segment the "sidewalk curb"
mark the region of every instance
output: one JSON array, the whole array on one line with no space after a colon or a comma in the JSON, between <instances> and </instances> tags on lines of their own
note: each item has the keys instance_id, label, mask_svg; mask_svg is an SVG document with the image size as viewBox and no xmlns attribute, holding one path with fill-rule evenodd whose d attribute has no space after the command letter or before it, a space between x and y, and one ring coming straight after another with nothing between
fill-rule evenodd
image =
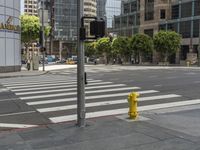
<instances>
[{"instance_id":1,"label":"sidewalk curb","mask_svg":"<svg viewBox=\"0 0 200 150\"><path fill-rule=\"evenodd\" d=\"M10 78L21 77L27 77L31 76L29 77L33 76L37 76L44 75L49 73L49 71L45 71L45 72L39 74L35 74L25 75L26 74L17 75L3 76L0 75L0 79L6 78Z\"/></svg>"}]
</instances>

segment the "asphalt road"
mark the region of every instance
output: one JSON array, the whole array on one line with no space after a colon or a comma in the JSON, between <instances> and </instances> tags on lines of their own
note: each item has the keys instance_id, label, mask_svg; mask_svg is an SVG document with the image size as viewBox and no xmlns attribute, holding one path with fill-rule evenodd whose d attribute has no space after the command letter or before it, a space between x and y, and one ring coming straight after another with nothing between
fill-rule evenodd
<instances>
[{"instance_id":1,"label":"asphalt road","mask_svg":"<svg viewBox=\"0 0 200 150\"><path fill-rule=\"evenodd\" d=\"M178 68L160 68L154 67L150 68L146 67L118 66L88 66L86 70L88 78L88 84L86 87L86 97L87 117L92 118L127 113L128 107L127 100L128 92L137 91L142 94L139 99L139 110L144 111L159 108L165 108L175 106L179 106L191 104L200 104L199 100L200 98L200 69ZM26 128L54 123L76 120L76 68L69 69L52 71L47 74L39 76L22 77L5 79L0 79L0 130L6 130L16 128Z\"/></svg>"}]
</instances>

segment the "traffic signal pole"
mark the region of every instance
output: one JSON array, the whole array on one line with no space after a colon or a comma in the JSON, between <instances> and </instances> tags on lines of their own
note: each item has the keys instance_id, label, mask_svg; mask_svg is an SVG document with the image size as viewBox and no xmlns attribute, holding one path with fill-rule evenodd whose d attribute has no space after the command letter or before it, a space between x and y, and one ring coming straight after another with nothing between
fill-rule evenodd
<instances>
[{"instance_id":1,"label":"traffic signal pole","mask_svg":"<svg viewBox=\"0 0 200 150\"><path fill-rule=\"evenodd\" d=\"M200 18L199 20L199 37L198 50L198 65L200 68Z\"/></svg>"},{"instance_id":2,"label":"traffic signal pole","mask_svg":"<svg viewBox=\"0 0 200 150\"><path fill-rule=\"evenodd\" d=\"M80 32L81 28L81 20L83 16L83 0L77 0L77 32L78 30L77 46L78 50L77 51L78 56L77 73L77 125L80 127L85 127L85 116L86 112L85 107L85 79L84 58L84 40L81 40Z\"/></svg>"},{"instance_id":3,"label":"traffic signal pole","mask_svg":"<svg viewBox=\"0 0 200 150\"><path fill-rule=\"evenodd\" d=\"M45 71L45 56L44 43L44 38L45 40L44 35L44 0L42 0L42 48L43 60L43 64L42 62L43 67L43 71Z\"/></svg>"}]
</instances>

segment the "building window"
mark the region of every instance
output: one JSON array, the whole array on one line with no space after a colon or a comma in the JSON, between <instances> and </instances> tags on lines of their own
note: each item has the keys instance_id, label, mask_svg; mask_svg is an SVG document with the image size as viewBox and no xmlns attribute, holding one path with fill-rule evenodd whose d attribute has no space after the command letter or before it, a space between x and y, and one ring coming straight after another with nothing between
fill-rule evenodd
<instances>
[{"instance_id":1,"label":"building window","mask_svg":"<svg viewBox=\"0 0 200 150\"><path fill-rule=\"evenodd\" d=\"M131 3L131 12L133 12L137 11L137 2L135 1Z\"/></svg>"},{"instance_id":2,"label":"building window","mask_svg":"<svg viewBox=\"0 0 200 150\"><path fill-rule=\"evenodd\" d=\"M127 27L127 16L123 17L122 18L122 27Z\"/></svg>"},{"instance_id":3,"label":"building window","mask_svg":"<svg viewBox=\"0 0 200 150\"><path fill-rule=\"evenodd\" d=\"M195 3L194 10L194 14L195 16L200 15L200 0L196 0Z\"/></svg>"},{"instance_id":4,"label":"building window","mask_svg":"<svg viewBox=\"0 0 200 150\"><path fill-rule=\"evenodd\" d=\"M124 14L130 13L130 7L129 3L125 4L124 5Z\"/></svg>"},{"instance_id":5,"label":"building window","mask_svg":"<svg viewBox=\"0 0 200 150\"><path fill-rule=\"evenodd\" d=\"M190 38L191 34L190 30L191 32L191 21L184 21L180 23L180 34L181 34L183 38Z\"/></svg>"},{"instance_id":6,"label":"building window","mask_svg":"<svg viewBox=\"0 0 200 150\"><path fill-rule=\"evenodd\" d=\"M163 25L159 25L159 30L166 30L166 24L161 24Z\"/></svg>"},{"instance_id":7,"label":"building window","mask_svg":"<svg viewBox=\"0 0 200 150\"><path fill-rule=\"evenodd\" d=\"M160 12L160 19L165 19L166 15L165 17L166 13L165 9L161 9Z\"/></svg>"},{"instance_id":8,"label":"building window","mask_svg":"<svg viewBox=\"0 0 200 150\"><path fill-rule=\"evenodd\" d=\"M128 24L130 26L136 25L135 24L135 16L133 15L131 15L127 18L129 18L128 21L129 19Z\"/></svg>"},{"instance_id":9,"label":"building window","mask_svg":"<svg viewBox=\"0 0 200 150\"><path fill-rule=\"evenodd\" d=\"M120 28L120 18L116 18L114 19L115 21L115 28Z\"/></svg>"},{"instance_id":10,"label":"building window","mask_svg":"<svg viewBox=\"0 0 200 150\"><path fill-rule=\"evenodd\" d=\"M169 23L167 26L169 27L166 29L173 31L178 32L178 24L176 23Z\"/></svg>"},{"instance_id":11,"label":"building window","mask_svg":"<svg viewBox=\"0 0 200 150\"><path fill-rule=\"evenodd\" d=\"M145 31L144 29L144 34L149 35L147 36L153 37L153 29L146 29Z\"/></svg>"},{"instance_id":12,"label":"building window","mask_svg":"<svg viewBox=\"0 0 200 150\"><path fill-rule=\"evenodd\" d=\"M192 2L188 2L190 3L185 3L181 4L181 18L187 17L191 17L192 15Z\"/></svg>"},{"instance_id":13,"label":"building window","mask_svg":"<svg viewBox=\"0 0 200 150\"><path fill-rule=\"evenodd\" d=\"M136 16L136 25L140 25L140 13L137 13Z\"/></svg>"},{"instance_id":14,"label":"building window","mask_svg":"<svg viewBox=\"0 0 200 150\"><path fill-rule=\"evenodd\" d=\"M199 20L194 20L193 25L193 37L199 37Z\"/></svg>"},{"instance_id":15,"label":"building window","mask_svg":"<svg viewBox=\"0 0 200 150\"><path fill-rule=\"evenodd\" d=\"M172 14L172 19L178 19L179 17L179 5L175 5L173 6L172 7L172 13L171 16Z\"/></svg>"},{"instance_id":16,"label":"building window","mask_svg":"<svg viewBox=\"0 0 200 150\"><path fill-rule=\"evenodd\" d=\"M152 20L154 19L154 0L145 0L145 21Z\"/></svg>"}]
</instances>

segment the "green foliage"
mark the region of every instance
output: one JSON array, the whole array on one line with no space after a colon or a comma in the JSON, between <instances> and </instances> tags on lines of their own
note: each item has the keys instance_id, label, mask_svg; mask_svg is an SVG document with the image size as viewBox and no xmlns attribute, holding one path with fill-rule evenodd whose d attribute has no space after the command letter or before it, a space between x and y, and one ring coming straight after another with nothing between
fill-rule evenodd
<instances>
[{"instance_id":1,"label":"green foliage","mask_svg":"<svg viewBox=\"0 0 200 150\"><path fill-rule=\"evenodd\" d=\"M111 43L110 38L102 38L98 40L96 46L96 48L99 54L107 53L105 54L107 55L111 54Z\"/></svg>"},{"instance_id":2,"label":"green foliage","mask_svg":"<svg viewBox=\"0 0 200 150\"><path fill-rule=\"evenodd\" d=\"M131 53L129 45L129 39L124 37L118 37L114 39L112 43L112 53L115 57L116 56L119 54L124 57L126 57L130 55L131 55Z\"/></svg>"},{"instance_id":3,"label":"green foliage","mask_svg":"<svg viewBox=\"0 0 200 150\"><path fill-rule=\"evenodd\" d=\"M144 34L135 34L137 35L133 36L130 42L130 46L132 50L136 53L142 52L143 53L149 53L153 51L153 40L148 35Z\"/></svg>"},{"instance_id":4,"label":"green foliage","mask_svg":"<svg viewBox=\"0 0 200 150\"><path fill-rule=\"evenodd\" d=\"M45 26L44 31L44 33L46 38L50 35L51 27L52 26Z\"/></svg>"},{"instance_id":5,"label":"green foliage","mask_svg":"<svg viewBox=\"0 0 200 150\"><path fill-rule=\"evenodd\" d=\"M97 51L96 48L97 42L92 42L90 43L85 43L85 55L89 57L96 55L97 55Z\"/></svg>"},{"instance_id":6,"label":"green foliage","mask_svg":"<svg viewBox=\"0 0 200 150\"><path fill-rule=\"evenodd\" d=\"M21 38L23 43L30 43L35 41L39 38L40 24L39 18L35 16L25 15L23 15L20 17L21 21Z\"/></svg>"},{"instance_id":7,"label":"green foliage","mask_svg":"<svg viewBox=\"0 0 200 150\"><path fill-rule=\"evenodd\" d=\"M143 56L144 57L151 54L153 50L153 42L152 38L145 34L137 34L133 36L130 42L130 48L132 49L134 56L138 58L139 58L139 61L140 61L140 58L139 57Z\"/></svg>"},{"instance_id":8,"label":"green foliage","mask_svg":"<svg viewBox=\"0 0 200 150\"><path fill-rule=\"evenodd\" d=\"M165 61L167 61L167 58L171 55L175 53L179 50L181 43L181 36L177 33L173 31L159 31L154 37L154 47L157 52L160 52L162 58L165 58Z\"/></svg>"}]
</instances>

